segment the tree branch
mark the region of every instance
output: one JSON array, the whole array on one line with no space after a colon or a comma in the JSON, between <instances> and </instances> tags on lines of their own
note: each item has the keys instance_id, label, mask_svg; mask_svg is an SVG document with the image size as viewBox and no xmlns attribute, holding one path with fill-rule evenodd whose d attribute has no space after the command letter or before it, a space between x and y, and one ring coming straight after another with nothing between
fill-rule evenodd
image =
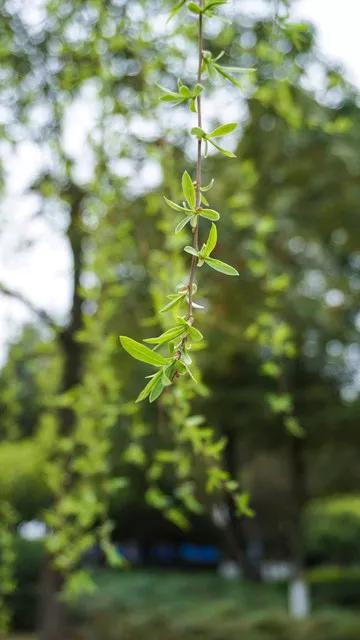
<instances>
[{"instance_id":1,"label":"tree branch","mask_svg":"<svg viewBox=\"0 0 360 640\"><path fill-rule=\"evenodd\" d=\"M0 293L6 296L16 300L23 304L24 306L42 322L51 328L57 331L60 327L48 313L44 310L37 307L21 293L10 289L2 283L0 281Z\"/></svg>"},{"instance_id":2,"label":"tree branch","mask_svg":"<svg viewBox=\"0 0 360 640\"><path fill-rule=\"evenodd\" d=\"M202 161L202 140L200 137L197 142L196 184L196 209L200 208L201 204ZM202 75L203 53L203 14L200 12L198 22L198 60L197 83L201 85ZM191 265L188 288L188 296L189 302L188 315L188 319L192 324L193 320L193 287L195 276L195 272L198 260L197 256L192 256ZM201 130L202 126L202 99L200 93L197 97L197 125ZM199 249L199 224L198 221L196 225L193 229L193 247L197 252ZM203 8L203 0L199 0L199 7Z\"/></svg>"}]
</instances>

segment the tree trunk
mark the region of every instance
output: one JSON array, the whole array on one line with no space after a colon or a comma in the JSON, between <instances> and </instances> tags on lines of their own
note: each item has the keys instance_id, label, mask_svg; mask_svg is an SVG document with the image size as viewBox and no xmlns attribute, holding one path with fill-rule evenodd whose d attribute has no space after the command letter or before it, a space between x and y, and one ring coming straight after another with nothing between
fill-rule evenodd
<instances>
[{"instance_id":1,"label":"tree trunk","mask_svg":"<svg viewBox=\"0 0 360 640\"><path fill-rule=\"evenodd\" d=\"M238 563L242 570L244 576L248 579L257 581L261 578L258 563L249 556L249 547L245 521L244 517L240 518L236 515L233 501L231 497L226 497L229 514L228 524L224 528L224 535L225 541L228 551L233 559ZM226 466L231 476L236 479L239 467L239 454L238 447L239 443L237 431L230 430L226 433L227 445L225 452Z\"/></svg>"},{"instance_id":2,"label":"tree trunk","mask_svg":"<svg viewBox=\"0 0 360 640\"><path fill-rule=\"evenodd\" d=\"M70 628L65 604L60 597L63 581L61 574L53 569L50 559L47 558L44 566L40 590L40 606L39 617L40 623L39 636L39 640L70 640Z\"/></svg>"},{"instance_id":3,"label":"tree trunk","mask_svg":"<svg viewBox=\"0 0 360 640\"><path fill-rule=\"evenodd\" d=\"M81 214L84 193L72 184L64 195L71 200L70 223L67 230L67 237L71 251L73 264L72 279L72 300L68 325L58 334L58 340L63 356L63 365L61 386L58 392L63 393L81 384L84 353L84 345L77 340L77 332L83 328L83 300L80 290L80 284L83 265L83 257L84 231L82 227ZM61 594L64 582L64 578L60 571L54 568L52 559L49 554L45 561L41 583L39 622L39 636L41 640L68 640L70 636L70 630L65 603L62 601ZM58 410L59 427L60 436L70 436L75 425L75 415L71 406Z\"/></svg>"},{"instance_id":4,"label":"tree trunk","mask_svg":"<svg viewBox=\"0 0 360 640\"><path fill-rule=\"evenodd\" d=\"M302 525L303 511L306 500L306 470L304 456L304 443L301 438L291 437L289 453L290 468L292 492L293 504L293 511L291 540L292 560L293 558L295 576L301 576L304 566L304 559L303 536Z\"/></svg>"}]
</instances>

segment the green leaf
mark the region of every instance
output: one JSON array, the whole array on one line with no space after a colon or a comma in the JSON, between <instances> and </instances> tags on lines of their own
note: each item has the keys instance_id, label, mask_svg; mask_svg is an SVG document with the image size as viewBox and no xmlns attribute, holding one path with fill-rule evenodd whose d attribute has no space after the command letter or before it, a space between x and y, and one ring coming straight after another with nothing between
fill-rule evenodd
<instances>
[{"instance_id":1,"label":"green leaf","mask_svg":"<svg viewBox=\"0 0 360 640\"><path fill-rule=\"evenodd\" d=\"M190 338L196 342L199 342L203 340L203 335L198 329L194 327L190 327L189 330Z\"/></svg>"},{"instance_id":2,"label":"green leaf","mask_svg":"<svg viewBox=\"0 0 360 640\"><path fill-rule=\"evenodd\" d=\"M286 393L277 393L279 394L272 393L268 393L266 397L272 411L276 414L284 413L288 413L293 410L293 402L290 394Z\"/></svg>"},{"instance_id":3,"label":"green leaf","mask_svg":"<svg viewBox=\"0 0 360 640\"><path fill-rule=\"evenodd\" d=\"M168 199L166 196L163 196L167 204L173 209L177 211L182 212L191 213L191 210L181 206Z\"/></svg>"},{"instance_id":4,"label":"green leaf","mask_svg":"<svg viewBox=\"0 0 360 640\"><path fill-rule=\"evenodd\" d=\"M193 127L191 130L191 134L201 139L204 138L206 138L206 134L204 130L198 127Z\"/></svg>"},{"instance_id":5,"label":"green leaf","mask_svg":"<svg viewBox=\"0 0 360 640\"><path fill-rule=\"evenodd\" d=\"M182 219L175 228L175 233L178 233L191 221L193 216L191 215L192 216L188 216Z\"/></svg>"},{"instance_id":6,"label":"green leaf","mask_svg":"<svg viewBox=\"0 0 360 640\"><path fill-rule=\"evenodd\" d=\"M182 188L184 196L189 205L190 209L194 210L196 203L196 194L194 185L192 180L188 172L184 171L182 178Z\"/></svg>"},{"instance_id":7,"label":"green leaf","mask_svg":"<svg viewBox=\"0 0 360 640\"><path fill-rule=\"evenodd\" d=\"M157 84L157 86L165 95L160 98L161 100L166 101L180 101L180 97L178 93L171 91L159 84Z\"/></svg>"},{"instance_id":8,"label":"green leaf","mask_svg":"<svg viewBox=\"0 0 360 640\"><path fill-rule=\"evenodd\" d=\"M160 376L156 383L153 387L150 394L149 399L150 403L154 402L161 394L165 386L162 380L162 376Z\"/></svg>"},{"instance_id":9,"label":"green leaf","mask_svg":"<svg viewBox=\"0 0 360 640\"><path fill-rule=\"evenodd\" d=\"M150 394L157 381L157 379L161 378L162 374L162 370L159 370L154 376L153 375L149 381L140 393L137 398L135 402L138 403L146 399Z\"/></svg>"},{"instance_id":10,"label":"green leaf","mask_svg":"<svg viewBox=\"0 0 360 640\"><path fill-rule=\"evenodd\" d=\"M216 225L212 223L208 238L204 249L203 254L204 255L208 257L211 254L215 247L217 243L217 230Z\"/></svg>"},{"instance_id":11,"label":"green leaf","mask_svg":"<svg viewBox=\"0 0 360 640\"><path fill-rule=\"evenodd\" d=\"M209 184L205 186L202 186L201 189L202 192L206 192L210 190L214 185L215 181L214 178L212 178Z\"/></svg>"},{"instance_id":12,"label":"green leaf","mask_svg":"<svg viewBox=\"0 0 360 640\"><path fill-rule=\"evenodd\" d=\"M223 49L218 55L215 59L214 57L214 62L216 62L222 58L225 54L225 52ZM210 55L211 57L211 54L209 51Z\"/></svg>"},{"instance_id":13,"label":"green leaf","mask_svg":"<svg viewBox=\"0 0 360 640\"><path fill-rule=\"evenodd\" d=\"M170 302L160 309L160 313L163 313L175 307L184 299L185 299L186 294L180 294L175 296L174 296L172 300Z\"/></svg>"},{"instance_id":14,"label":"green leaf","mask_svg":"<svg viewBox=\"0 0 360 640\"><path fill-rule=\"evenodd\" d=\"M241 83L235 78L230 74L223 70L225 68L220 65L214 64L214 67L218 73L236 87L241 89L242 87Z\"/></svg>"},{"instance_id":15,"label":"green leaf","mask_svg":"<svg viewBox=\"0 0 360 640\"><path fill-rule=\"evenodd\" d=\"M192 94L188 86L184 84L183 84L181 80L178 80L178 83L179 93L181 97L187 100L191 98L192 96Z\"/></svg>"},{"instance_id":16,"label":"green leaf","mask_svg":"<svg viewBox=\"0 0 360 640\"><path fill-rule=\"evenodd\" d=\"M211 144L219 151L225 156L229 158L236 158L236 155L232 152L223 148L212 140L209 140L210 144Z\"/></svg>"},{"instance_id":17,"label":"green leaf","mask_svg":"<svg viewBox=\"0 0 360 640\"><path fill-rule=\"evenodd\" d=\"M220 272L226 275L233 276L238 276L239 274L237 270L233 267L232 266L217 259L211 258L206 258L205 261L209 266L215 270Z\"/></svg>"},{"instance_id":18,"label":"green leaf","mask_svg":"<svg viewBox=\"0 0 360 640\"><path fill-rule=\"evenodd\" d=\"M190 366L184 361L182 361L182 363L184 366L187 372L195 384L198 384L198 382L193 373L191 370Z\"/></svg>"},{"instance_id":19,"label":"green leaf","mask_svg":"<svg viewBox=\"0 0 360 640\"><path fill-rule=\"evenodd\" d=\"M234 497L235 502L238 515L244 515L248 517L252 517L254 516L254 512L249 505L249 494L245 493L243 493Z\"/></svg>"},{"instance_id":20,"label":"green leaf","mask_svg":"<svg viewBox=\"0 0 360 640\"><path fill-rule=\"evenodd\" d=\"M219 74L230 82L230 83L239 88L242 89L242 86L238 79L231 75L231 73L237 73L254 72L256 69L250 69L235 67L228 67L217 64L214 64L214 67Z\"/></svg>"},{"instance_id":21,"label":"green leaf","mask_svg":"<svg viewBox=\"0 0 360 640\"><path fill-rule=\"evenodd\" d=\"M164 344L173 340L180 336L184 331L184 325L177 325L162 333L160 336L146 339L143 341L150 344L155 344L159 345Z\"/></svg>"},{"instance_id":22,"label":"green leaf","mask_svg":"<svg viewBox=\"0 0 360 640\"><path fill-rule=\"evenodd\" d=\"M251 72L251 73L256 71L256 69L254 68L248 68L229 66L218 65L216 66L221 66L221 68L227 72L238 73L244 73Z\"/></svg>"},{"instance_id":23,"label":"green leaf","mask_svg":"<svg viewBox=\"0 0 360 640\"><path fill-rule=\"evenodd\" d=\"M227 2L227 0L210 0L209 2L205 4L205 6L203 10L204 13L208 12L215 8L219 6L225 5Z\"/></svg>"},{"instance_id":24,"label":"green leaf","mask_svg":"<svg viewBox=\"0 0 360 640\"><path fill-rule=\"evenodd\" d=\"M185 4L186 0L180 0L180 1L170 12L167 22L169 22L178 12Z\"/></svg>"},{"instance_id":25,"label":"green leaf","mask_svg":"<svg viewBox=\"0 0 360 640\"><path fill-rule=\"evenodd\" d=\"M206 206L207 208L209 205L209 203L207 199L204 195L205 194L201 193L201 204Z\"/></svg>"},{"instance_id":26,"label":"green leaf","mask_svg":"<svg viewBox=\"0 0 360 640\"><path fill-rule=\"evenodd\" d=\"M198 252L192 247L190 246L185 246L184 251L196 257L198 256Z\"/></svg>"},{"instance_id":27,"label":"green leaf","mask_svg":"<svg viewBox=\"0 0 360 640\"><path fill-rule=\"evenodd\" d=\"M136 341L128 337L124 336L120 336L120 340L121 344L125 350L134 358L140 361L156 366L163 366L167 364L169 360L160 354L153 351L147 347Z\"/></svg>"},{"instance_id":28,"label":"green leaf","mask_svg":"<svg viewBox=\"0 0 360 640\"><path fill-rule=\"evenodd\" d=\"M171 508L164 512L167 519L177 526L179 528L184 530L189 528L189 522L185 515L181 510L174 507L171 507Z\"/></svg>"},{"instance_id":29,"label":"green leaf","mask_svg":"<svg viewBox=\"0 0 360 640\"><path fill-rule=\"evenodd\" d=\"M118 568L122 567L123 568L126 563L125 559L114 545L108 542L102 544L101 548L104 553L106 560L109 566L113 568Z\"/></svg>"},{"instance_id":30,"label":"green leaf","mask_svg":"<svg viewBox=\"0 0 360 640\"><path fill-rule=\"evenodd\" d=\"M196 212L202 217L208 219L212 221L216 221L220 219L220 214L216 211L211 209L207 209L199 208Z\"/></svg>"},{"instance_id":31,"label":"green leaf","mask_svg":"<svg viewBox=\"0 0 360 640\"><path fill-rule=\"evenodd\" d=\"M232 132L237 128L237 123L233 122L227 124L221 125L215 128L214 130L207 134L207 137L210 138L216 137L220 137L228 135Z\"/></svg>"},{"instance_id":32,"label":"green leaf","mask_svg":"<svg viewBox=\"0 0 360 640\"><path fill-rule=\"evenodd\" d=\"M289 433L295 437L299 438L303 438L305 435L305 431L296 418L292 416L289 416L285 418L284 423L286 428L289 432Z\"/></svg>"},{"instance_id":33,"label":"green leaf","mask_svg":"<svg viewBox=\"0 0 360 640\"><path fill-rule=\"evenodd\" d=\"M198 5L194 2L190 2L187 4L187 8L192 12L196 14L201 14L202 12L202 10L199 5Z\"/></svg>"}]
</instances>

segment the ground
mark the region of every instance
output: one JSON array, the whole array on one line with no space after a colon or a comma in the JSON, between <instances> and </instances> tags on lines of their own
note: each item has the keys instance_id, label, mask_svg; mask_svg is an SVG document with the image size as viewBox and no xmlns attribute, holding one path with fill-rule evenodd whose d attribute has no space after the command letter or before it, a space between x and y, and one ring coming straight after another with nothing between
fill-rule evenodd
<instances>
[{"instance_id":1,"label":"ground","mask_svg":"<svg viewBox=\"0 0 360 640\"><path fill-rule=\"evenodd\" d=\"M228 582L214 574L164 571L116 571L102 570L94 574L98 589L92 596L88 596L75 606L73 612L74 624L77 630L74 636L75 640L360 640L360 615L356 609L325 605L315 601L312 615L305 621L297 622L290 619L287 614L287 598L285 585L250 584L242 581ZM35 637L15 635L10 640L35 640Z\"/></svg>"}]
</instances>

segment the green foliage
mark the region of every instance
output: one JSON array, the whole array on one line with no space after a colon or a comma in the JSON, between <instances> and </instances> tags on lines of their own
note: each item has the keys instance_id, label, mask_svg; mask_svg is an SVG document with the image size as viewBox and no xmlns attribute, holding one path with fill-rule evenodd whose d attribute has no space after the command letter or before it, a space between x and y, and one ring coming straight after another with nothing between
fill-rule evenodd
<instances>
[{"instance_id":1,"label":"green foliage","mask_svg":"<svg viewBox=\"0 0 360 640\"><path fill-rule=\"evenodd\" d=\"M356 495L341 495L330 498L313 500L306 509L304 526L307 553L318 560L335 563L360 563L360 498Z\"/></svg>"},{"instance_id":2,"label":"green foliage","mask_svg":"<svg viewBox=\"0 0 360 640\"><path fill-rule=\"evenodd\" d=\"M111 640L114 636L114 630L120 626L125 636L131 638L141 633L152 640L185 640L193 636L208 640L218 640L224 637L228 640L237 640L240 636L252 640L302 640L306 638L313 640L357 640L360 629L357 611L345 611L335 607L316 609L308 619L300 621L293 620L288 616L285 590L278 586L257 584L244 581L229 583L214 575L208 574L147 573L135 571L120 575L99 572L96 578L100 587L99 596L81 600L76 611L82 621L81 628L85 636L89 628L95 640Z\"/></svg>"},{"instance_id":3,"label":"green foliage","mask_svg":"<svg viewBox=\"0 0 360 640\"><path fill-rule=\"evenodd\" d=\"M329 565L315 568L307 572L307 578L310 584L313 597L316 604L329 604L352 607L359 606L360 600L360 570L358 565L351 567L347 567L336 565Z\"/></svg>"},{"instance_id":4,"label":"green foliage","mask_svg":"<svg viewBox=\"0 0 360 640\"><path fill-rule=\"evenodd\" d=\"M0 479L0 488L1 496L10 502L21 514L24 519L34 518L47 503L49 498L49 493L46 486L45 464L50 448L50 441L55 432L51 428L51 421L46 421L47 434L43 433L32 439L23 439L18 442L5 442L0 445L0 463L2 471Z\"/></svg>"},{"instance_id":5,"label":"green foliage","mask_svg":"<svg viewBox=\"0 0 360 640\"><path fill-rule=\"evenodd\" d=\"M9 597L13 592L15 588L15 581L14 572L15 558L14 541L12 529L15 521L15 514L10 504L2 500L0 503L0 635L5 634L9 629L11 617L7 605L7 601Z\"/></svg>"},{"instance_id":6,"label":"green foliage","mask_svg":"<svg viewBox=\"0 0 360 640\"><path fill-rule=\"evenodd\" d=\"M45 547L43 541L31 541L23 539L16 535L14 537L14 550L16 558L14 565L14 575L16 582L15 588L9 599L9 606L11 610L13 619L12 623L14 628L20 631L28 631L32 630L36 627L38 616L38 603L37 601L42 570L44 565L45 555Z\"/></svg>"}]
</instances>

